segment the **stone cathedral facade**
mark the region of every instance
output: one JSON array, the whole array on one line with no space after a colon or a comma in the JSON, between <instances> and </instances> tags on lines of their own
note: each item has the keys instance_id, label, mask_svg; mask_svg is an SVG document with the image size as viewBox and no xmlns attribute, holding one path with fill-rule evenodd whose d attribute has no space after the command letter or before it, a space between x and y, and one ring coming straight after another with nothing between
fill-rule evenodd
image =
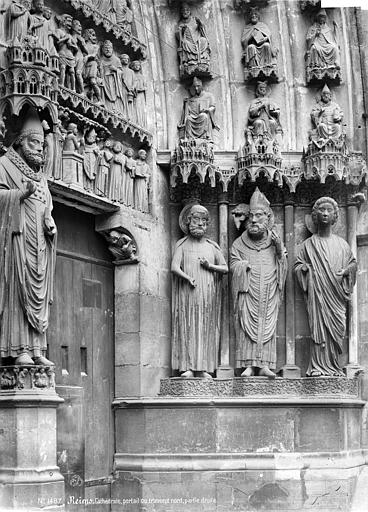
<instances>
[{"instance_id":1,"label":"stone cathedral facade","mask_svg":"<svg viewBox=\"0 0 368 512\"><path fill-rule=\"evenodd\" d=\"M368 16L358 8L325 8L315 0L1 0L0 13L0 510L207 512L260 511L367 511L367 495L368 248L367 161L368 143Z\"/></svg>"}]
</instances>

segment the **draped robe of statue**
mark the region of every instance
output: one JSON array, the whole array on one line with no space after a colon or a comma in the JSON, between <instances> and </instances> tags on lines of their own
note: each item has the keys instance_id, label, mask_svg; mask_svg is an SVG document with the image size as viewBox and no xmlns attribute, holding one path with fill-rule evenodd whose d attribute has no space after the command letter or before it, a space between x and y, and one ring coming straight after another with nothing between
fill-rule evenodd
<instances>
[{"instance_id":1,"label":"draped robe of statue","mask_svg":"<svg viewBox=\"0 0 368 512\"><path fill-rule=\"evenodd\" d=\"M316 234L303 242L295 264L295 271L300 284L303 290L307 307L312 343L310 363L306 375L311 375L313 371L320 372L324 375L344 375L338 364L338 355L342 353L342 345L346 329L346 311L351 292L355 282L356 262L350 247L346 241L337 235L332 235L328 237L321 237ZM350 271L348 276L341 277L335 274L340 271L349 267ZM308 269L307 273L301 269L305 265Z\"/></svg>"},{"instance_id":2,"label":"draped robe of statue","mask_svg":"<svg viewBox=\"0 0 368 512\"><path fill-rule=\"evenodd\" d=\"M343 134L342 123L343 112L336 102L331 101L327 104L322 102L317 107L312 110L311 116L312 120L316 127L316 131L321 139L339 138Z\"/></svg>"},{"instance_id":3,"label":"draped robe of statue","mask_svg":"<svg viewBox=\"0 0 368 512\"><path fill-rule=\"evenodd\" d=\"M134 87L136 95L134 101L134 106L133 119L138 125L142 127L146 127L147 123L146 106L146 95L147 85L144 77L142 73L138 71L139 72L135 72L135 78Z\"/></svg>"},{"instance_id":4,"label":"draped robe of statue","mask_svg":"<svg viewBox=\"0 0 368 512\"><path fill-rule=\"evenodd\" d=\"M92 191L94 187L94 182L96 178L98 161L99 155L99 150L98 146L96 142L90 144L86 144L84 150L84 160L83 164L84 176L84 188L89 191Z\"/></svg>"},{"instance_id":5,"label":"draped robe of statue","mask_svg":"<svg viewBox=\"0 0 368 512\"><path fill-rule=\"evenodd\" d=\"M135 163L134 195L134 204L135 208L143 212L149 212L148 201L148 182L150 175L150 168L148 164L144 161L138 159Z\"/></svg>"},{"instance_id":6,"label":"draped robe of statue","mask_svg":"<svg viewBox=\"0 0 368 512\"><path fill-rule=\"evenodd\" d=\"M48 236L44 229L44 217L51 217L52 201L48 187L46 177L42 176L40 180L32 179L37 186L37 191L21 203L20 198L26 187L25 183L35 175L20 156L11 147L6 154L0 158L0 357L16 357L22 351L28 351L32 357L40 357L46 349L46 331L48 326L49 306L53 297L53 280L56 252L56 243L55 236Z\"/></svg>"},{"instance_id":7,"label":"draped robe of statue","mask_svg":"<svg viewBox=\"0 0 368 512\"><path fill-rule=\"evenodd\" d=\"M191 287L187 282L175 275L173 279L173 307L172 318L173 328L172 351L172 368L181 371L205 371L209 373L214 372L218 365L218 357L221 317L221 275L216 272L211 272L200 265L200 258L207 258L210 264L227 265L219 246L214 242L205 238L200 242L193 241L190 237L185 237L177 242L173 258L180 264L181 269L195 279L196 287Z\"/></svg>"},{"instance_id":8,"label":"draped robe of statue","mask_svg":"<svg viewBox=\"0 0 368 512\"><path fill-rule=\"evenodd\" d=\"M125 155L122 152L118 153L113 152L113 157L110 166L110 171L108 188L107 197L113 201L120 202L121 200L121 192L123 177L124 170L126 159Z\"/></svg>"},{"instance_id":9,"label":"draped robe of statue","mask_svg":"<svg viewBox=\"0 0 368 512\"><path fill-rule=\"evenodd\" d=\"M245 28L243 32L241 41L244 49L244 58L249 67L263 67L272 64L274 59L273 50L271 42L271 34L270 30L266 24L262 22L258 22L255 24L248 24ZM259 41L265 38L268 40L259 44Z\"/></svg>"},{"instance_id":10,"label":"draped robe of statue","mask_svg":"<svg viewBox=\"0 0 368 512\"><path fill-rule=\"evenodd\" d=\"M115 54L110 57L105 57L103 54L100 58L100 71L103 82L102 88L103 94L102 96L105 103L106 108L110 110L115 110L122 111L122 104L120 96L121 94L121 86L119 82L119 73L121 70L121 64L119 59Z\"/></svg>"},{"instance_id":11,"label":"draped robe of statue","mask_svg":"<svg viewBox=\"0 0 368 512\"><path fill-rule=\"evenodd\" d=\"M214 112L215 108L215 101L213 95L205 91L202 91L200 95L196 95L185 99L183 109L180 125L184 127L184 137L190 139L213 139L213 129L219 129L217 125L216 125ZM206 109L209 109L209 112L202 112Z\"/></svg>"},{"instance_id":12,"label":"draped robe of statue","mask_svg":"<svg viewBox=\"0 0 368 512\"><path fill-rule=\"evenodd\" d=\"M251 102L248 113L248 128L252 128L252 132L255 136L268 134L269 138L274 139L277 133L282 130L279 120L280 110L278 106L271 101L269 97L265 96L261 97L258 97Z\"/></svg>"},{"instance_id":13,"label":"draped robe of statue","mask_svg":"<svg viewBox=\"0 0 368 512\"><path fill-rule=\"evenodd\" d=\"M340 66L339 59L339 50L337 42L333 32L329 26L325 23L321 25L316 21L309 29L306 36L308 49L307 58L307 66L314 68L332 68Z\"/></svg>"},{"instance_id":14,"label":"draped robe of statue","mask_svg":"<svg viewBox=\"0 0 368 512\"><path fill-rule=\"evenodd\" d=\"M107 148L104 148L101 152L98 161L98 166L96 179L95 184L95 191L97 195L103 196L107 195L107 186L109 177L110 169L110 163L113 157L113 153Z\"/></svg>"},{"instance_id":15,"label":"draped robe of statue","mask_svg":"<svg viewBox=\"0 0 368 512\"><path fill-rule=\"evenodd\" d=\"M7 36L7 40L13 41L17 38L20 42L27 34L31 23L31 16L28 10L25 10L24 6L19 2L13 0L7 11L6 16Z\"/></svg>"},{"instance_id":16,"label":"draped robe of statue","mask_svg":"<svg viewBox=\"0 0 368 512\"><path fill-rule=\"evenodd\" d=\"M181 66L196 66L202 63L209 64L210 58L210 47L205 28L200 20L191 16L189 20L187 21L182 20L178 25L176 33Z\"/></svg>"},{"instance_id":17,"label":"draped robe of statue","mask_svg":"<svg viewBox=\"0 0 368 512\"><path fill-rule=\"evenodd\" d=\"M276 250L271 241L271 233L261 242L252 240L245 231L241 236L234 241L231 250L232 290L233 294L236 340L236 368L254 366L259 367L268 366L271 370L276 368L276 329L279 307L281 303L283 291L287 270L287 259L285 249L280 260L276 254Z\"/></svg>"},{"instance_id":18,"label":"draped robe of statue","mask_svg":"<svg viewBox=\"0 0 368 512\"><path fill-rule=\"evenodd\" d=\"M122 113L130 119L134 118L133 117L133 102L135 82L135 72L126 65L122 66L121 64L119 75L120 94L122 105Z\"/></svg>"}]
</instances>

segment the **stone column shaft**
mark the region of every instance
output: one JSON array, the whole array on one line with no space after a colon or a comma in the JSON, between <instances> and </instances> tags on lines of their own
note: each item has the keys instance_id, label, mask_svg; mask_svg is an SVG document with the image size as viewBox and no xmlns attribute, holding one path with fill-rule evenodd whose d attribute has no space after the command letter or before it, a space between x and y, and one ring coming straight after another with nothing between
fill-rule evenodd
<instances>
[{"instance_id":1,"label":"stone column shaft","mask_svg":"<svg viewBox=\"0 0 368 512\"><path fill-rule=\"evenodd\" d=\"M349 325L348 338L349 342L348 359L348 364L346 368L347 376L353 376L358 368L359 370L358 359L358 299L357 286L355 286L353 290L349 307ZM357 229L358 207L355 203L348 206L347 216L348 238L348 242L355 257L357 257Z\"/></svg>"}]
</instances>

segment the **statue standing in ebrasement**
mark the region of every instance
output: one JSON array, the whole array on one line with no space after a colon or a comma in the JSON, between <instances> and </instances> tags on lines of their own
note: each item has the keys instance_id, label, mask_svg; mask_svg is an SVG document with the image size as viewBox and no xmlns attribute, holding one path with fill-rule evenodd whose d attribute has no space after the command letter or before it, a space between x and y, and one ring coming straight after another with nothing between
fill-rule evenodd
<instances>
[{"instance_id":1,"label":"statue standing in ebrasement","mask_svg":"<svg viewBox=\"0 0 368 512\"><path fill-rule=\"evenodd\" d=\"M204 139L209 141L213 141L213 129L219 130L215 120L215 114L216 106L214 96L208 92L203 90L202 82L199 78L195 77L190 91L191 97L184 100L182 115L178 126L179 132L179 138L190 139Z\"/></svg>"},{"instance_id":2,"label":"statue standing in ebrasement","mask_svg":"<svg viewBox=\"0 0 368 512\"><path fill-rule=\"evenodd\" d=\"M309 29L306 36L307 44L306 63L307 83L314 79L323 80L327 78L334 79L341 79L340 61L340 53L336 33L336 24L333 30L326 24L327 16L325 9L321 9L317 14L314 24Z\"/></svg>"},{"instance_id":3,"label":"statue standing in ebrasement","mask_svg":"<svg viewBox=\"0 0 368 512\"><path fill-rule=\"evenodd\" d=\"M255 7L250 7L250 22L244 29L241 40L243 49L243 56L245 67L245 78L258 78L262 79L272 77L277 79L277 59L278 49L272 44L271 32L268 26L260 20L259 8Z\"/></svg>"},{"instance_id":4,"label":"statue standing in ebrasement","mask_svg":"<svg viewBox=\"0 0 368 512\"><path fill-rule=\"evenodd\" d=\"M257 83L256 90L256 98L251 103L248 110L248 115L246 133L246 140L252 138L254 142L261 138L261 140L277 140L282 133L282 129L279 118L280 118L280 108L268 97L268 87L267 82L261 81Z\"/></svg>"},{"instance_id":5,"label":"statue standing in ebrasement","mask_svg":"<svg viewBox=\"0 0 368 512\"><path fill-rule=\"evenodd\" d=\"M0 158L0 348L1 358L13 357L16 365L40 364L45 365L53 365L45 356L47 347L46 338L49 316L49 309L53 296L53 283L56 252L56 228L52 215L52 201L46 178L42 172L44 135L43 128L36 114L30 113L19 135L6 154Z\"/></svg>"},{"instance_id":6,"label":"statue standing in ebrasement","mask_svg":"<svg viewBox=\"0 0 368 512\"><path fill-rule=\"evenodd\" d=\"M178 45L179 65L180 77L201 76L210 76L210 55L211 51L204 24L202 23L200 19L192 16L190 8L188 4L184 2L181 6L181 15L176 32L176 36Z\"/></svg>"},{"instance_id":7,"label":"statue standing in ebrasement","mask_svg":"<svg viewBox=\"0 0 368 512\"><path fill-rule=\"evenodd\" d=\"M218 245L205 237L209 220L209 213L205 207L198 205L193 205L184 209L181 214L180 222L182 230L188 235L177 242L173 257L171 269L174 275L173 279L172 318L173 331L172 338L172 369L181 371L181 377L189 378L194 376L208 378L217 369L220 334L221 312L221 276L229 271L224 257Z\"/></svg>"},{"instance_id":8,"label":"statue standing in ebrasement","mask_svg":"<svg viewBox=\"0 0 368 512\"><path fill-rule=\"evenodd\" d=\"M273 228L273 213L266 198L257 188L251 198L248 212L243 208L235 213L245 217L245 230L240 237L235 240L231 249L232 291L233 295L236 341L236 367L244 369L241 375L245 377L252 377L258 370L258 375L275 379L276 359L276 327L279 309L282 299L287 270L287 253L280 238Z\"/></svg>"},{"instance_id":9,"label":"statue standing in ebrasement","mask_svg":"<svg viewBox=\"0 0 368 512\"><path fill-rule=\"evenodd\" d=\"M332 232L332 228L338 218L338 206L335 200L329 197L322 197L313 205L312 217L315 233L303 243L295 264L295 271L303 292L307 308L312 343L310 360L307 372L307 376L344 376L339 364L338 357L342 352L342 345L346 330L346 310L356 279L357 264L350 247L346 241Z\"/></svg>"},{"instance_id":10,"label":"statue standing in ebrasement","mask_svg":"<svg viewBox=\"0 0 368 512\"><path fill-rule=\"evenodd\" d=\"M342 125L343 117L343 113L339 105L334 101L332 101L332 94L328 86L326 84L321 91L321 98L316 107L314 107L311 113L311 119L315 129L311 134L311 138L317 141L325 142L330 139L338 140L343 134L343 129Z\"/></svg>"}]
</instances>

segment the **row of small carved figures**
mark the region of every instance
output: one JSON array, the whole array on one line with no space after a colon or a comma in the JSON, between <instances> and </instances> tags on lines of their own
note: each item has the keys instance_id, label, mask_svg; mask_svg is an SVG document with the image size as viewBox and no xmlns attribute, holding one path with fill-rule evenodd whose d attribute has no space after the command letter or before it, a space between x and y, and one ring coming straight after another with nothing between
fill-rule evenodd
<instances>
[{"instance_id":1,"label":"row of small carved figures","mask_svg":"<svg viewBox=\"0 0 368 512\"><path fill-rule=\"evenodd\" d=\"M29 367L5 367L0 369L0 389L5 390L17 389L50 388L55 388L55 376L53 367L31 366Z\"/></svg>"},{"instance_id":2,"label":"row of small carved figures","mask_svg":"<svg viewBox=\"0 0 368 512\"><path fill-rule=\"evenodd\" d=\"M122 54L118 57L114 52L113 45L109 39L100 44L97 40L94 28L87 28L82 34L82 25L78 19L74 19L68 14L52 17L49 9L44 8L42 0L37 0L34 7L34 14L30 14L26 7L19 6L19 12L14 10L14 4L10 4L5 17L6 23L0 21L0 41L2 33L6 33L4 41L8 47L8 54L9 65L13 65L14 51L9 50L19 47L20 58L26 57L25 66L30 65L30 48L35 52L42 48L51 56L57 55L59 59L59 85L67 88L76 93L84 95L92 101L98 104L103 104L109 110L118 112L142 126L146 126L145 99L146 83L144 79L140 60L131 61L128 54ZM21 17L27 17L21 22ZM28 52L22 52L23 47Z\"/></svg>"}]
</instances>

